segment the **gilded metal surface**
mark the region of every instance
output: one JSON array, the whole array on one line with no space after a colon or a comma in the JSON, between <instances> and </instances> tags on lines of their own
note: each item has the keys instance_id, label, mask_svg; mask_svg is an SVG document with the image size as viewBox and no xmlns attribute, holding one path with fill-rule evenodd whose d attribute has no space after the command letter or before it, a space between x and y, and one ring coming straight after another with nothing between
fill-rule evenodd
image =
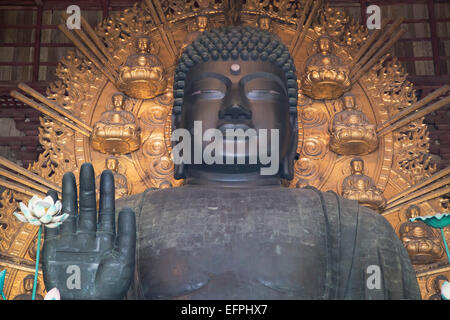
<instances>
[{"instance_id":1,"label":"gilded metal surface","mask_svg":"<svg viewBox=\"0 0 450 320\"><path fill-rule=\"evenodd\" d=\"M363 112L358 110L354 96L350 94L346 94L343 98L344 110L335 114L330 125L330 132L331 136L330 145L331 150L338 154L345 155L364 155L372 152L378 147L378 139L376 134L375 125L371 125L367 117Z\"/></svg>"},{"instance_id":2,"label":"gilded metal surface","mask_svg":"<svg viewBox=\"0 0 450 320\"><path fill-rule=\"evenodd\" d=\"M337 98L348 90L355 98L360 113L357 121L359 126L374 125L378 127L416 102L413 86L407 81L404 69L396 59L386 61L388 55L384 54L349 87L346 72L347 68L366 58L364 44L369 38L369 31L340 9L322 5L316 0L248 0L238 11L231 0L179 0L169 1L145 0L123 11L114 13L91 31L85 25L83 33L72 34L77 50L68 52L58 65L56 74L60 80L49 84L47 99L56 104L90 127L103 123L103 138L112 133L121 141L128 137L125 131L102 119L109 110L113 94L121 90L128 95L117 114L123 123L133 124L135 129L140 128L140 140L133 147L129 145L119 151L103 146L95 146L88 137L46 116L41 118L39 139L44 151L29 169L54 184L60 185L63 173L71 170L78 179L78 171L82 163L91 161L98 175L107 166L115 172L120 194L137 194L151 187L162 188L179 186L183 181L173 180L173 165L170 154L170 118L173 101L172 89L174 66L182 48L192 41L200 32L229 23L256 26L271 30L289 47L304 34L301 45L294 44L294 54L298 78L310 79L299 83L299 158L295 163L295 178L286 184L293 188L309 185L347 195L349 190L362 187L359 191L378 208L383 204L383 197L389 199L433 174L436 168L430 164L428 130L421 117L380 138L376 150L374 141L361 134L362 141L371 141L361 157L365 166L363 175L352 176L350 164L352 157L345 149L338 155L330 149L330 140L336 139L336 146L343 144L331 124L345 108L342 100ZM19 200L27 200L27 196L9 191L2 194L0 220L0 269L7 268L5 291L8 300L25 293L22 282L26 276L33 273L33 243L38 228L18 223L12 215ZM423 297L428 298L436 294L430 279L441 274L450 275L450 270L444 258L422 266L417 269ZM420 203L420 214L426 215L444 211L448 206L444 200L437 198ZM400 225L406 222L405 206L384 216L399 234ZM326 57L333 77L319 73L319 83L309 67L322 63ZM318 85L325 78L336 90L327 89L331 99L317 99ZM318 53L316 44L321 36L326 36L333 45L333 51ZM136 53L135 45L141 37L148 39L145 51ZM140 95L147 86L138 85L142 79L153 85L150 91ZM91 52L92 43L99 43L101 52ZM134 116L134 121L123 121L128 117L121 111ZM351 70L361 73L365 64ZM39 295L45 295L41 284ZM383 35L378 33L372 39L379 38ZM311 19L304 11L312 12ZM111 159L111 153L119 153Z\"/></svg>"},{"instance_id":3,"label":"gilded metal surface","mask_svg":"<svg viewBox=\"0 0 450 320\"><path fill-rule=\"evenodd\" d=\"M308 58L301 84L303 93L314 99L336 99L342 96L342 94L350 89L349 68L336 56L332 54L333 43L330 37L326 36L321 36L317 42L317 53Z\"/></svg>"},{"instance_id":4,"label":"gilded metal surface","mask_svg":"<svg viewBox=\"0 0 450 320\"><path fill-rule=\"evenodd\" d=\"M107 111L103 112L99 120L94 125L91 139L91 144L94 149L101 152L109 154L127 154L137 150L140 146L140 128L137 126L135 117L130 111L124 110L125 103L125 99L124 95L120 93L115 93L112 98L113 106Z\"/></svg>"},{"instance_id":5,"label":"gilded metal surface","mask_svg":"<svg viewBox=\"0 0 450 320\"><path fill-rule=\"evenodd\" d=\"M351 167L351 175L345 178L342 184L342 196L345 198L358 201L360 205L368 207L380 212L385 206L386 202L381 190L377 188L371 177L364 174L364 161L360 158L353 158L350 163Z\"/></svg>"}]
</instances>

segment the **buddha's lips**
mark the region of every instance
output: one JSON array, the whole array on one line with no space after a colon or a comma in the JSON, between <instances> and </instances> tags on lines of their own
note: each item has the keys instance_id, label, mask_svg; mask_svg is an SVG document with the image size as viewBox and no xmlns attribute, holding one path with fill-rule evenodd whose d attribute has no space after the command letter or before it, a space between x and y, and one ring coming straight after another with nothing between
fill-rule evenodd
<instances>
[{"instance_id":1,"label":"buddha's lips","mask_svg":"<svg viewBox=\"0 0 450 320\"><path fill-rule=\"evenodd\" d=\"M220 130L224 136L225 140L227 137L227 130L231 130L231 134L234 139L234 134L235 130L242 130L245 132L244 133L249 129L254 129L257 136L257 130L244 123L232 124L234 123L226 123L221 125L218 128L218 130Z\"/></svg>"}]
</instances>

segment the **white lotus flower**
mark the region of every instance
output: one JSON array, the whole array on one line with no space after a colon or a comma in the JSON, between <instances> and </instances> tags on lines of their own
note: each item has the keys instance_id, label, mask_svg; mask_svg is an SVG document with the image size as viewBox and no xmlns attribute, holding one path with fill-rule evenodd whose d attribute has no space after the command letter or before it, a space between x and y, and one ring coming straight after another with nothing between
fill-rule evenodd
<instances>
[{"instance_id":1,"label":"white lotus flower","mask_svg":"<svg viewBox=\"0 0 450 320\"><path fill-rule=\"evenodd\" d=\"M444 281L441 287L441 295L444 300L450 300L450 283L446 281Z\"/></svg>"},{"instance_id":2,"label":"white lotus flower","mask_svg":"<svg viewBox=\"0 0 450 320\"><path fill-rule=\"evenodd\" d=\"M30 223L37 226L44 225L48 228L55 228L62 224L68 217L69 215L66 213L59 215L62 207L61 203L58 199L55 204L51 196L48 196L43 199L37 196L33 196L29 201L27 206L22 202L18 203L23 215L16 212L13 213L16 218L22 222L26 223Z\"/></svg>"},{"instance_id":3,"label":"white lotus flower","mask_svg":"<svg viewBox=\"0 0 450 320\"><path fill-rule=\"evenodd\" d=\"M59 291L56 287L52 289L45 295L44 300L61 300L60 293Z\"/></svg>"}]
</instances>

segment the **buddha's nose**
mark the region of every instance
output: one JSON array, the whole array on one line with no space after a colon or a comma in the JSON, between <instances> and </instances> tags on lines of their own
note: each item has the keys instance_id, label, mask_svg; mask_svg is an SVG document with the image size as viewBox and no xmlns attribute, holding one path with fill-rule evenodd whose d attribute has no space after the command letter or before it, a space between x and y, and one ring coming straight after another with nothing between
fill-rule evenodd
<instances>
[{"instance_id":1,"label":"buddha's nose","mask_svg":"<svg viewBox=\"0 0 450 320\"><path fill-rule=\"evenodd\" d=\"M231 104L230 106L226 108L219 111L219 119L222 120L251 120L252 116L252 111L238 104Z\"/></svg>"}]
</instances>

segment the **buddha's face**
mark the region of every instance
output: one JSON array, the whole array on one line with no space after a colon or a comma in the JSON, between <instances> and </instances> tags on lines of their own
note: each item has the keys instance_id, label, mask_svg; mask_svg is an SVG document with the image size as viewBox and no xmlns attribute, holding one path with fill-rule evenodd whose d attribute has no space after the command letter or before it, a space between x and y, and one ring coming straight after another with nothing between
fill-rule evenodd
<instances>
[{"instance_id":1,"label":"buddha's face","mask_svg":"<svg viewBox=\"0 0 450 320\"><path fill-rule=\"evenodd\" d=\"M264 17L259 19L258 24L259 28L263 29L264 30L269 30L270 28L270 18Z\"/></svg>"},{"instance_id":2,"label":"buddha's face","mask_svg":"<svg viewBox=\"0 0 450 320\"><path fill-rule=\"evenodd\" d=\"M118 164L118 160L114 158L108 158L106 161L106 168L112 171L116 171Z\"/></svg>"},{"instance_id":3,"label":"buddha's face","mask_svg":"<svg viewBox=\"0 0 450 320\"><path fill-rule=\"evenodd\" d=\"M198 16L196 20L197 26L199 30L200 31L204 31L206 29L208 22L208 18L205 16Z\"/></svg>"},{"instance_id":4,"label":"buddha's face","mask_svg":"<svg viewBox=\"0 0 450 320\"><path fill-rule=\"evenodd\" d=\"M350 95L346 95L348 96L344 96L343 99L344 105L346 109L353 109L355 106L355 100L354 96Z\"/></svg>"},{"instance_id":5,"label":"buddha's face","mask_svg":"<svg viewBox=\"0 0 450 320\"><path fill-rule=\"evenodd\" d=\"M115 95L114 95L112 99L113 101L113 105L117 108L121 108L123 106L123 102L124 98L123 95L117 94Z\"/></svg>"},{"instance_id":6,"label":"buddha's face","mask_svg":"<svg viewBox=\"0 0 450 320\"><path fill-rule=\"evenodd\" d=\"M245 154L239 153L239 145L232 139L227 138L227 129L232 130L241 129L245 131L252 128L257 132L256 139L251 142L260 144L263 139L260 134L260 129L267 129L267 153L272 155L271 144L271 130L276 129L279 135L278 141L272 140L280 147L273 153L278 152L279 160L283 159L291 146L291 132L293 117L289 113L289 109L286 80L283 71L275 65L268 62L256 61L244 61L239 59L230 61L211 61L199 63L188 72L185 82L185 87L181 117L177 121L176 128L186 128L192 135L194 131L194 122L201 121L202 126L201 130L202 135L210 128L218 129L223 135L223 165L196 165L197 169L201 168L203 170L239 173L258 170L261 166L258 157L258 163L254 165L249 164L248 158L256 153L249 149L249 138L240 144L245 144ZM247 165L226 165L224 160L228 157L245 157ZM202 151L210 143L202 141ZM234 145L233 151L229 152L227 146ZM192 147L192 163L194 163L194 151Z\"/></svg>"},{"instance_id":7,"label":"buddha's face","mask_svg":"<svg viewBox=\"0 0 450 320\"><path fill-rule=\"evenodd\" d=\"M413 206L408 209L408 217L411 218L415 218L419 216L420 216L420 210L417 206Z\"/></svg>"},{"instance_id":8,"label":"buddha's face","mask_svg":"<svg viewBox=\"0 0 450 320\"><path fill-rule=\"evenodd\" d=\"M144 37L142 37L137 40L137 46L140 52L146 52L148 49L148 38Z\"/></svg>"},{"instance_id":9,"label":"buddha's face","mask_svg":"<svg viewBox=\"0 0 450 320\"><path fill-rule=\"evenodd\" d=\"M326 53L330 52L330 40L328 38L324 37L323 37L319 39L319 45L320 51Z\"/></svg>"},{"instance_id":10,"label":"buddha's face","mask_svg":"<svg viewBox=\"0 0 450 320\"><path fill-rule=\"evenodd\" d=\"M352 172L353 174L358 173L362 173L364 169L364 164L362 160L355 160L351 162L351 166Z\"/></svg>"},{"instance_id":11,"label":"buddha's face","mask_svg":"<svg viewBox=\"0 0 450 320\"><path fill-rule=\"evenodd\" d=\"M34 278L32 277L26 277L24 280L23 285L24 283L24 288L25 292L29 292L33 290Z\"/></svg>"}]
</instances>

